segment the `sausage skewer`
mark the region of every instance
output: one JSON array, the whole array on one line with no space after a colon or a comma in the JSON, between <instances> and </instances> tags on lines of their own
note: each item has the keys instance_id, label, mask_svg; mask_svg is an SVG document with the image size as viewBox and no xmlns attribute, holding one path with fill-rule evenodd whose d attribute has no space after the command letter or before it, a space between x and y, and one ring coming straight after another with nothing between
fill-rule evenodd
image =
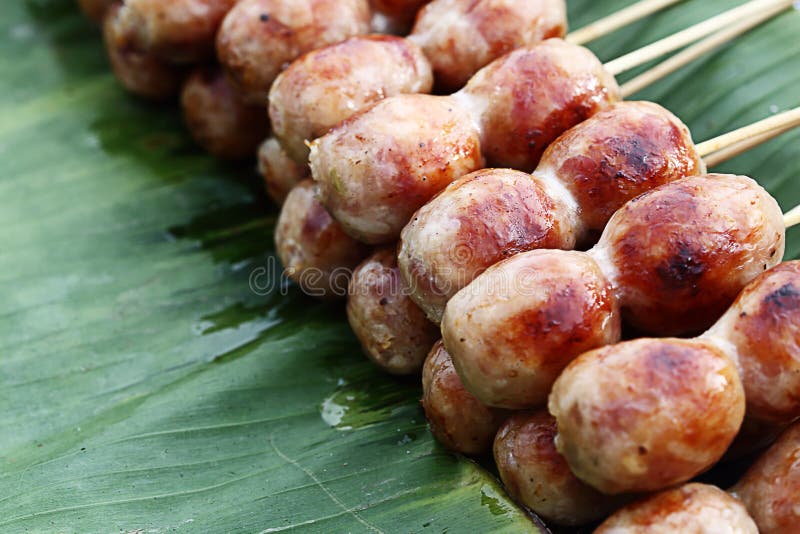
<instances>
[{"instance_id":1,"label":"sausage skewer","mask_svg":"<svg viewBox=\"0 0 800 534\"><path fill-rule=\"evenodd\" d=\"M590 351L574 360L554 383L548 406L558 423L557 446L577 477L607 493L656 490L689 479L718 461L739 431L743 416L751 422L781 428L800 418L800 354L797 343L800 321L800 262L794 261L775 266L749 283L724 315L702 336L692 339L639 339Z\"/></svg>"},{"instance_id":2,"label":"sausage skewer","mask_svg":"<svg viewBox=\"0 0 800 534\"><path fill-rule=\"evenodd\" d=\"M576 243L588 244L602 231L612 214L630 199L661 184L706 171L701 156L710 156L716 164L722 160L714 152L746 140L750 147L790 128L800 125L800 108L777 115L698 145L693 144L687 127L676 117L659 105L643 102L622 102L567 131L549 147L533 176L518 171L495 169L481 170L458 179L416 212L401 233L399 264L407 292L433 322L439 323L447 301L458 291L491 265L514 254L538 248L574 249Z\"/></svg>"},{"instance_id":3,"label":"sausage skewer","mask_svg":"<svg viewBox=\"0 0 800 534\"><path fill-rule=\"evenodd\" d=\"M561 133L620 100L619 89L613 77L590 51L554 38L533 46L519 49L482 68L459 93L446 97L423 95L400 95L380 101L367 111L340 124L311 144L310 162L313 176L320 186L320 199L351 236L375 245L394 241L415 210L456 178L490 164L526 170L535 166L546 147ZM790 6L789 0L769 0L769 5ZM756 0L758 7L764 7L764 0Z\"/></svg>"}]
</instances>

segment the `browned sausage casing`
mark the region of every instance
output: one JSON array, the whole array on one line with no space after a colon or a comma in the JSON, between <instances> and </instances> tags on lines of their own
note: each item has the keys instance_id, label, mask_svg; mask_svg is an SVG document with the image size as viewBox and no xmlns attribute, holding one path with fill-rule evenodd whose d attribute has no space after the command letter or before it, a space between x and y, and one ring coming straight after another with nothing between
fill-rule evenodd
<instances>
[{"instance_id":1,"label":"browned sausage casing","mask_svg":"<svg viewBox=\"0 0 800 534\"><path fill-rule=\"evenodd\" d=\"M414 212L455 179L483 167L478 131L466 112L449 97L425 95L398 95L380 101L367 111L348 119L312 143L310 161L313 178L319 183L321 201L349 234L365 243L376 244L394 242Z\"/></svg>"},{"instance_id":2,"label":"browned sausage casing","mask_svg":"<svg viewBox=\"0 0 800 534\"><path fill-rule=\"evenodd\" d=\"M151 53L145 52L134 41L132 34L126 30L120 19L121 4L117 4L107 11L103 24L103 33L107 52L114 74L123 86L132 93L142 97L154 100L164 100L174 97L179 91L181 80L181 72L173 66L166 63Z\"/></svg>"},{"instance_id":3,"label":"browned sausage casing","mask_svg":"<svg viewBox=\"0 0 800 534\"><path fill-rule=\"evenodd\" d=\"M744 391L735 365L723 351L708 342L666 338L636 340L605 347L583 354L569 365L554 384L549 400L549 411L556 417L558 424L557 449L563 454L575 475L604 493L654 491L687 481L710 467L719 460L739 430L745 411Z\"/></svg>"},{"instance_id":4,"label":"browned sausage casing","mask_svg":"<svg viewBox=\"0 0 800 534\"><path fill-rule=\"evenodd\" d=\"M481 69L458 94L475 114L482 127L481 143L489 165L499 167L508 167L529 172L535 168L546 148L564 132L621 99L617 83L591 51L558 39L549 39L536 45L515 50Z\"/></svg>"},{"instance_id":5,"label":"browned sausage casing","mask_svg":"<svg viewBox=\"0 0 800 534\"><path fill-rule=\"evenodd\" d=\"M125 28L134 33L136 43L144 50L172 63L194 63L213 58L215 36L220 25L227 12L233 7L238 0L125 0L121 18Z\"/></svg>"},{"instance_id":6,"label":"browned sausage casing","mask_svg":"<svg viewBox=\"0 0 800 534\"><path fill-rule=\"evenodd\" d=\"M434 0L420 11L410 38L420 44L433 63L437 86L442 90L453 91L462 87L475 72L495 59L519 47L533 44L548 38L565 36L567 26L566 7L564 0Z\"/></svg>"},{"instance_id":7,"label":"browned sausage casing","mask_svg":"<svg viewBox=\"0 0 800 534\"><path fill-rule=\"evenodd\" d=\"M300 286L303 291L312 296L332 299L346 297L351 272L356 266L369 252L368 248L345 234L339 225L329 214L316 198L313 180L304 180L291 191L282 207L277 223L275 233L276 251L284 266L288 276Z\"/></svg>"},{"instance_id":8,"label":"browned sausage casing","mask_svg":"<svg viewBox=\"0 0 800 534\"><path fill-rule=\"evenodd\" d=\"M427 320L424 314L402 290L395 247L386 247L378 250L361 263L354 271L349 287L347 305L347 314L350 325L368 357L380 367L390 373L400 375L418 373L430 348L439 336L438 328Z\"/></svg>"},{"instance_id":9,"label":"browned sausage casing","mask_svg":"<svg viewBox=\"0 0 800 534\"><path fill-rule=\"evenodd\" d=\"M437 341L425 361L422 378L423 390L422 404L432 433L439 443L449 449L463 454L474 455L481 454L489 450L498 428L506 415L504 411L490 408L482 404L464 388L453 366L452 360L441 342Z\"/></svg>"},{"instance_id":10,"label":"browned sausage casing","mask_svg":"<svg viewBox=\"0 0 800 534\"><path fill-rule=\"evenodd\" d=\"M433 82L430 65L420 49L407 39L383 35L371 35L355 37L311 52L297 59L277 77L269 93L269 112L273 131L290 157L300 163L307 163L309 150L305 143L325 134L330 128L381 99L403 93L425 93L430 91Z\"/></svg>"},{"instance_id":11,"label":"browned sausage casing","mask_svg":"<svg viewBox=\"0 0 800 534\"><path fill-rule=\"evenodd\" d=\"M740 501L716 487L697 483L691 483L659 493L636 503L626 506L611 516L595 530L595 534L753 534L759 534L756 525Z\"/></svg>"},{"instance_id":12,"label":"browned sausage casing","mask_svg":"<svg viewBox=\"0 0 800 534\"><path fill-rule=\"evenodd\" d=\"M781 435L778 441L758 459L731 491L742 500L755 520L761 534L783 534L800 532L800 423L796 423Z\"/></svg>"},{"instance_id":13,"label":"browned sausage casing","mask_svg":"<svg viewBox=\"0 0 800 534\"><path fill-rule=\"evenodd\" d=\"M259 105L266 104L271 84L283 68L300 55L313 49L337 42L354 35L368 33L370 26L370 10L366 0L241 0L226 16L217 37L217 55L230 78L248 102Z\"/></svg>"},{"instance_id":14,"label":"browned sausage casing","mask_svg":"<svg viewBox=\"0 0 800 534\"><path fill-rule=\"evenodd\" d=\"M482 402L491 406L513 409L537 407L544 404L554 381L569 362L583 352L618 340L620 335L618 306L610 284L595 261L584 252L549 250L537 250L519 254L493 266L453 296L447 304L442 322L443 341L466 388Z\"/></svg>"},{"instance_id":15,"label":"browned sausage casing","mask_svg":"<svg viewBox=\"0 0 800 534\"><path fill-rule=\"evenodd\" d=\"M558 249L573 249L575 244L571 212L567 206L551 193L546 184L526 173L504 169L483 169L458 179L416 212L402 231L399 263L404 282L412 298L427 314L432 321L440 324L448 299L492 265L517 253L539 248Z\"/></svg>"},{"instance_id":16,"label":"browned sausage casing","mask_svg":"<svg viewBox=\"0 0 800 534\"><path fill-rule=\"evenodd\" d=\"M86 16L95 22L101 22L107 12L116 0L78 0L79 5Z\"/></svg>"},{"instance_id":17,"label":"browned sausage casing","mask_svg":"<svg viewBox=\"0 0 800 534\"><path fill-rule=\"evenodd\" d=\"M548 521L563 525L581 525L601 519L621 504L621 498L604 495L581 481L571 472L566 462L556 449L554 441L557 431L556 420L545 410L534 412L523 412L515 414L506 420L500 428L494 442L494 456L499 473L507 491L517 501Z\"/></svg>"},{"instance_id":18,"label":"browned sausage casing","mask_svg":"<svg viewBox=\"0 0 800 534\"><path fill-rule=\"evenodd\" d=\"M310 175L310 170L307 165L300 165L286 155L276 138L270 137L261 144L258 153L258 169L265 182L267 193L274 202L280 205L284 202L287 195L297 184Z\"/></svg>"},{"instance_id":19,"label":"browned sausage casing","mask_svg":"<svg viewBox=\"0 0 800 534\"><path fill-rule=\"evenodd\" d=\"M267 122L261 109L244 104L231 86L221 70L215 67L196 68L184 83L181 95L181 103L184 120L190 133L197 143L212 155L224 159L234 160L253 157L261 141L266 137L268 130Z\"/></svg>"},{"instance_id":20,"label":"browned sausage casing","mask_svg":"<svg viewBox=\"0 0 800 534\"><path fill-rule=\"evenodd\" d=\"M675 335L699 332L711 326L728 308L742 289L759 274L780 262L785 248L785 234L782 213L776 201L752 179L741 176L712 174L687 178L660 187L631 200L613 216L593 254L610 258L616 272L613 277L620 294L624 319L643 331L663 335Z\"/></svg>"}]
</instances>

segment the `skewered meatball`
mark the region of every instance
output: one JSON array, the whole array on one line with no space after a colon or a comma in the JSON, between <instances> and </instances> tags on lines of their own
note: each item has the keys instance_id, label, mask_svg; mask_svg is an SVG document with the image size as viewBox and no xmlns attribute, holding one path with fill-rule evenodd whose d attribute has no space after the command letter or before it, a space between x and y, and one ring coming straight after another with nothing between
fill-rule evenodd
<instances>
[{"instance_id":1,"label":"skewered meatball","mask_svg":"<svg viewBox=\"0 0 800 534\"><path fill-rule=\"evenodd\" d=\"M603 495L574 476L562 456L557 452L554 441L557 431L555 419L543 410L536 412L525 412L516 414L507 419L498 432L494 442L494 457L502 480L509 494L518 502L550 522L569 526L582 525L600 519L622 504L622 498Z\"/></svg>"},{"instance_id":2,"label":"skewered meatball","mask_svg":"<svg viewBox=\"0 0 800 534\"><path fill-rule=\"evenodd\" d=\"M731 355L737 363L745 386L747 402L747 418L773 425L784 425L800 417L800 260L781 264L760 275L744 289L727 312L704 336L724 347L732 347Z\"/></svg>"},{"instance_id":3,"label":"skewered meatball","mask_svg":"<svg viewBox=\"0 0 800 534\"><path fill-rule=\"evenodd\" d=\"M240 0L225 18L217 38L217 55L231 80L249 103L260 105L266 104L270 87L277 76L286 65L305 52L369 31L370 10L366 0Z\"/></svg>"},{"instance_id":4,"label":"skewered meatball","mask_svg":"<svg viewBox=\"0 0 800 534\"><path fill-rule=\"evenodd\" d=\"M625 507L610 517L595 530L595 534L724 534L758 534L758 529L740 501L714 486L696 483L692 483L659 493L646 499Z\"/></svg>"},{"instance_id":5,"label":"skewered meatball","mask_svg":"<svg viewBox=\"0 0 800 534\"><path fill-rule=\"evenodd\" d=\"M226 14L238 0L125 0L121 20L125 27L133 33L136 43L143 49L173 63L195 63L213 58L215 35Z\"/></svg>"},{"instance_id":6,"label":"skewered meatball","mask_svg":"<svg viewBox=\"0 0 800 534\"><path fill-rule=\"evenodd\" d=\"M515 409L540 406L545 402L555 379L572 359L586 350L617 341L620 335L619 313L610 284L595 261L585 253L568 251L537 250L520 254L493 266L460 291L448 302L442 322L443 340L467 389L486 405Z\"/></svg>"},{"instance_id":7,"label":"skewered meatball","mask_svg":"<svg viewBox=\"0 0 800 534\"><path fill-rule=\"evenodd\" d=\"M482 126L481 141L484 153L490 166L507 167L530 172L535 168L546 148L565 131L621 99L617 82L592 52L585 48L569 44L559 39L549 39L536 45L516 50L481 69L457 95L472 111Z\"/></svg>"},{"instance_id":8,"label":"skewered meatball","mask_svg":"<svg viewBox=\"0 0 800 534\"><path fill-rule=\"evenodd\" d=\"M310 157L311 173L319 184L321 201L349 234L366 243L377 244L395 241L413 213L456 178L483 167L477 130L468 116L451 98L426 95L398 95L380 101L367 112L352 117L312 143Z\"/></svg>"},{"instance_id":9,"label":"skewered meatball","mask_svg":"<svg viewBox=\"0 0 800 534\"><path fill-rule=\"evenodd\" d=\"M276 138L270 137L261 144L258 153L258 164L259 172L264 179L268 195L278 204L283 204L287 195L297 184L311 175L307 165L300 165L286 155Z\"/></svg>"},{"instance_id":10,"label":"skewered meatball","mask_svg":"<svg viewBox=\"0 0 800 534\"><path fill-rule=\"evenodd\" d=\"M125 30L120 18L122 4L117 4L108 11L103 23L103 31L106 48L113 71L119 81L128 91L142 97L155 100L163 100L171 98L177 94L181 81L181 72L174 67L164 62L150 53L145 52L136 45L131 34Z\"/></svg>"},{"instance_id":11,"label":"skewered meatball","mask_svg":"<svg viewBox=\"0 0 800 534\"><path fill-rule=\"evenodd\" d=\"M742 479L731 489L732 493L742 500L753 517L761 534L783 534L800 532L800 423L796 423L785 431L777 442L753 464Z\"/></svg>"},{"instance_id":12,"label":"skewered meatball","mask_svg":"<svg viewBox=\"0 0 800 534\"><path fill-rule=\"evenodd\" d=\"M384 98L402 93L424 93L430 91L432 84L430 64L417 46L405 39L380 35L371 35L352 38L309 53L296 60L276 78L269 95L269 111L274 133L290 157L301 163L307 162L309 150L305 143L325 134L330 128Z\"/></svg>"},{"instance_id":13,"label":"skewered meatball","mask_svg":"<svg viewBox=\"0 0 800 534\"><path fill-rule=\"evenodd\" d=\"M400 268L412 297L434 321L440 321L447 300L489 266L510 255L535 248L574 248L576 241L587 242L627 200L656 186L704 171L704 166L696 152L687 128L677 117L658 105L644 102L622 102L584 121L557 139L548 149L532 177L521 172L497 169L480 171L457 180L415 214L401 234Z\"/></svg>"},{"instance_id":14,"label":"skewered meatball","mask_svg":"<svg viewBox=\"0 0 800 534\"><path fill-rule=\"evenodd\" d=\"M107 12L115 2L117 0L78 0L79 5L86 16L95 22L101 22Z\"/></svg>"},{"instance_id":15,"label":"skewered meatball","mask_svg":"<svg viewBox=\"0 0 800 534\"><path fill-rule=\"evenodd\" d=\"M759 274L780 262L784 251L785 235L782 213L776 201L751 179L740 176L712 174L684 179L650 191L629 202L612 217L595 251L596 256L610 258L616 270L615 283L620 292L624 319L641 330L662 335L677 335L701 331L711 326L732 303L743 287Z\"/></svg>"},{"instance_id":16,"label":"skewered meatball","mask_svg":"<svg viewBox=\"0 0 800 534\"><path fill-rule=\"evenodd\" d=\"M464 388L453 366L452 360L440 340L430 350L423 369L423 392L422 403L431 432L437 440L448 449L467 455L479 455L489 450L498 428L506 415L504 411L490 408L482 404Z\"/></svg>"},{"instance_id":17,"label":"skewered meatball","mask_svg":"<svg viewBox=\"0 0 800 534\"><path fill-rule=\"evenodd\" d=\"M612 215L629 200L660 185L686 177L706 173L706 168L694 145L688 127L676 116L658 104L641 101L629 101L614 104L567 131L547 148L534 174L556 179L567 188L577 203L581 227L579 241L585 242L593 235L602 232Z\"/></svg>"},{"instance_id":18,"label":"skewered meatball","mask_svg":"<svg viewBox=\"0 0 800 534\"><path fill-rule=\"evenodd\" d=\"M503 169L484 169L465 176L457 180L415 213L402 232L399 263L405 284L414 300L435 323L441 322L446 303L455 293L492 265L517 253L537 248L572 249L576 243L571 221L572 212L547 185L525 173Z\"/></svg>"},{"instance_id":19,"label":"skewered meatball","mask_svg":"<svg viewBox=\"0 0 800 534\"><path fill-rule=\"evenodd\" d=\"M267 122L263 117L263 110L244 104L218 68L206 67L195 69L185 82L181 93L181 103L184 120L190 133L198 144L211 154L220 158L233 160L251 157L268 132Z\"/></svg>"},{"instance_id":20,"label":"skewered meatball","mask_svg":"<svg viewBox=\"0 0 800 534\"><path fill-rule=\"evenodd\" d=\"M369 358L389 373L400 375L418 373L430 348L439 336L438 329L425 318L424 314L408 297L402 290L397 266L395 246L377 250L355 269L349 287L347 305L347 315L351 327Z\"/></svg>"},{"instance_id":21,"label":"skewered meatball","mask_svg":"<svg viewBox=\"0 0 800 534\"><path fill-rule=\"evenodd\" d=\"M707 469L719 460L739 430L745 410L744 391L735 365L720 349L709 343L696 340L666 339L640 339L594 350L582 355L570 364L556 381L549 399L549 411L556 417L558 425L557 447L576 476L604 493L653 491L686 481Z\"/></svg>"},{"instance_id":22,"label":"skewered meatball","mask_svg":"<svg viewBox=\"0 0 800 534\"><path fill-rule=\"evenodd\" d=\"M430 0L370 0L370 4L374 12L372 23L372 29L378 33L401 35L405 35L409 32L418 12Z\"/></svg>"},{"instance_id":23,"label":"skewered meatball","mask_svg":"<svg viewBox=\"0 0 800 534\"><path fill-rule=\"evenodd\" d=\"M461 88L475 72L495 59L519 47L534 44L544 39L564 36L567 28L566 6L564 0L434 0L420 11L410 38L420 44L433 63L437 86L444 90L451 91Z\"/></svg>"},{"instance_id":24,"label":"skewered meatball","mask_svg":"<svg viewBox=\"0 0 800 534\"><path fill-rule=\"evenodd\" d=\"M346 235L316 198L314 182L310 180L304 180L289 193L280 213L275 232L276 251L284 266L289 277L311 296L330 298L345 297L350 275L355 266L368 254L368 248Z\"/></svg>"}]
</instances>

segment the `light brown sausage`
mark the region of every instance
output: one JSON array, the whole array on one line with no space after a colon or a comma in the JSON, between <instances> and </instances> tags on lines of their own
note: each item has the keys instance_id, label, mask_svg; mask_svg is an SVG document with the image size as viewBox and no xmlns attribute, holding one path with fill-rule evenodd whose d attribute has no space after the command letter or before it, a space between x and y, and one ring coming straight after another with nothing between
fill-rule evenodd
<instances>
[{"instance_id":1,"label":"light brown sausage","mask_svg":"<svg viewBox=\"0 0 800 534\"><path fill-rule=\"evenodd\" d=\"M258 153L258 166L259 172L264 180L267 192L271 199L277 204L283 204L287 195L297 184L310 175L310 170L307 165L300 165L286 155L276 138L270 137L261 144Z\"/></svg>"}]
</instances>

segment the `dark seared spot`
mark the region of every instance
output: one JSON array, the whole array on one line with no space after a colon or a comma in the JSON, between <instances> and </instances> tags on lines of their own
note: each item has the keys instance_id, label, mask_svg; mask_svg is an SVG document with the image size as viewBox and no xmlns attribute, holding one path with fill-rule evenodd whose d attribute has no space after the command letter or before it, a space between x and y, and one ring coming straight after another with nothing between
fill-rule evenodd
<instances>
[{"instance_id":1,"label":"dark seared spot","mask_svg":"<svg viewBox=\"0 0 800 534\"><path fill-rule=\"evenodd\" d=\"M380 299L379 303L381 306L385 306L388 302L388 299L385 297L384 297Z\"/></svg>"},{"instance_id":2,"label":"dark seared spot","mask_svg":"<svg viewBox=\"0 0 800 534\"><path fill-rule=\"evenodd\" d=\"M270 15L266 13L262 13L259 18L261 22L268 22L270 19Z\"/></svg>"},{"instance_id":3,"label":"dark seared spot","mask_svg":"<svg viewBox=\"0 0 800 534\"><path fill-rule=\"evenodd\" d=\"M767 296L764 300L765 304L772 309L789 310L794 310L800 308L800 291L791 283L787 283Z\"/></svg>"},{"instance_id":4,"label":"dark seared spot","mask_svg":"<svg viewBox=\"0 0 800 534\"><path fill-rule=\"evenodd\" d=\"M696 250L691 246L685 243L678 243L676 252L655 268L657 274L664 286L670 289L677 289L690 287L696 289L697 284L700 279L707 270L708 266L702 259L703 253Z\"/></svg>"}]
</instances>

